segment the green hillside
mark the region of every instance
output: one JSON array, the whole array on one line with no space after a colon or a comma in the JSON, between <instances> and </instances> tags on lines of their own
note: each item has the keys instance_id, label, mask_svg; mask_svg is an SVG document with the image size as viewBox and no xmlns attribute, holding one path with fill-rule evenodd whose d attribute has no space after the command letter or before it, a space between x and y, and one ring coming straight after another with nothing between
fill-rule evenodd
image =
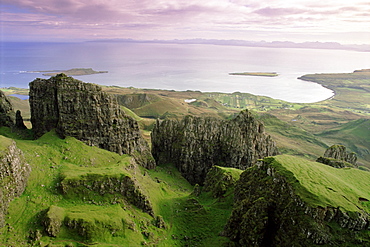
<instances>
[{"instance_id":1,"label":"green hillside","mask_svg":"<svg viewBox=\"0 0 370 247\"><path fill-rule=\"evenodd\" d=\"M324 140L330 145L337 144L341 144L347 147L358 155L360 163L366 164L370 159L369 146L370 148L370 119L359 119L357 120L351 121L337 128L327 131L322 132L317 135L320 138Z\"/></svg>"},{"instance_id":2,"label":"green hillside","mask_svg":"<svg viewBox=\"0 0 370 247\"><path fill-rule=\"evenodd\" d=\"M324 207L330 206L335 208L338 207L349 212L356 212L360 209L370 214L370 172L362 171L358 169L350 168L338 169L319 163L292 156L284 155L271 158L267 158L274 166L278 171L285 175L288 180L293 186L300 197L310 205L315 207L319 206Z\"/></svg>"},{"instance_id":3,"label":"green hillside","mask_svg":"<svg viewBox=\"0 0 370 247\"><path fill-rule=\"evenodd\" d=\"M215 246L219 244L228 242L227 238L219 236L231 212L232 206L232 191L226 196L222 198L215 198L209 193L203 193L198 197L193 195L193 188L172 165L162 165L153 170L147 170L131 163L131 157L88 146L72 137L61 139L53 132L46 134L37 140L28 140L16 139L16 144L24 153L26 160L31 166L32 170L27 187L24 193L10 204L7 219L7 226L0 229L0 242L9 246L138 246L146 245L151 246ZM149 199L154 212L154 217L131 203L129 197L121 198L114 194L100 194L102 188L94 189L94 183L101 181L110 181L123 176L131 177L136 182L141 193ZM57 232L56 237L49 237L45 232L45 217L61 223L60 231L46 227L51 232ZM10 139L3 136L16 137L8 128L2 127L0 131L3 144L10 143ZM71 181L75 183L73 188L65 189L64 184ZM235 169L226 169L237 175ZM81 183L92 187L80 187ZM104 186L107 191L108 182Z\"/></svg>"}]
</instances>

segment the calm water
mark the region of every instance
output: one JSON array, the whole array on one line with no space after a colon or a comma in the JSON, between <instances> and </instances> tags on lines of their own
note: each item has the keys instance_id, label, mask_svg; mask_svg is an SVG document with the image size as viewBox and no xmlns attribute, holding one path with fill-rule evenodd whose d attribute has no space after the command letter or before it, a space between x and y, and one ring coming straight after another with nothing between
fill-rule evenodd
<instances>
[{"instance_id":1,"label":"calm water","mask_svg":"<svg viewBox=\"0 0 370 247\"><path fill-rule=\"evenodd\" d=\"M75 77L83 81L95 83L102 85L116 85L125 87L150 88L177 90L199 90L205 92L244 92L276 98L291 102L299 102L306 103L320 101L332 96L333 92L315 83L300 81L295 78L308 73L316 73L351 72L356 69L370 68L370 53L336 50L293 49L261 48L207 45L151 44L145 43L119 43L89 42L84 43L3 43L0 47L1 54L0 81L0 87L8 87L12 86L26 88L29 82L38 77L47 78L40 73L33 73L29 71L58 70L64 70L74 68L90 68L109 71L109 73ZM276 72L281 75L272 78L264 77L229 76L229 72L245 72L243 71L270 72Z\"/></svg>"}]
</instances>

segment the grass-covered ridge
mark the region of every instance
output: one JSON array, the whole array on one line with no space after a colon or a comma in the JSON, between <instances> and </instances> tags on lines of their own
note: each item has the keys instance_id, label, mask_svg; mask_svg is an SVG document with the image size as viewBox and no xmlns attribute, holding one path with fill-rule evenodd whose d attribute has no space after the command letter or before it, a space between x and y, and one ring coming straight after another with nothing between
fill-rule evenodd
<instances>
[{"instance_id":1,"label":"grass-covered ridge","mask_svg":"<svg viewBox=\"0 0 370 247\"><path fill-rule=\"evenodd\" d=\"M369 202L370 198L370 172L362 171L358 169L350 168L335 168L319 163L306 160L302 158L286 155L282 155L265 159L274 166L278 172L285 176L289 182L291 182L298 195L305 201L311 205L324 207L328 206L335 207L339 207L344 210L350 212L355 212L363 210L370 214L370 206Z\"/></svg>"}]
</instances>

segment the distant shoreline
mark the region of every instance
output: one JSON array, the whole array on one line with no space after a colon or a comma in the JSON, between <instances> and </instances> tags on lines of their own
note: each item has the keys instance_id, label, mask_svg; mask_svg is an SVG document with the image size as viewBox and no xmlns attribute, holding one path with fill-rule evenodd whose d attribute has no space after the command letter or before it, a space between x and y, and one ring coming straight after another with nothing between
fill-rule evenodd
<instances>
[{"instance_id":1,"label":"distant shoreline","mask_svg":"<svg viewBox=\"0 0 370 247\"><path fill-rule=\"evenodd\" d=\"M279 75L275 72L236 72L234 73L229 73L229 75L233 75L250 76L254 76L271 77L275 77Z\"/></svg>"},{"instance_id":2,"label":"distant shoreline","mask_svg":"<svg viewBox=\"0 0 370 247\"><path fill-rule=\"evenodd\" d=\"M72 68L74 69L64 70L57 70L39 71L33 71L31 72L43 73L44 76L54 76L58 74L63 73L67 75L68 76L77 76L88 75L104 73L108 73L108 71L96 71L91 68Z\"/></svg>"}]
</instances>

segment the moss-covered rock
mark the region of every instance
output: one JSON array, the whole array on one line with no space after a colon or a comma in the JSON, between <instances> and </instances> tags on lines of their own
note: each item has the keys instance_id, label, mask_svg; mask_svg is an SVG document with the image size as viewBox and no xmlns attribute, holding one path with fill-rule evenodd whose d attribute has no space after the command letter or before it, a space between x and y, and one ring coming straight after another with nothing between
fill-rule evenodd
<instances>
[{"instance_id":1,"label":"moss-covered rock","mask_svg":"<svg viewBox=\"0 0 370 247\"><path fill-rule=\"evenodd\" d=\"M71 171L72 167L68 170L65 170L61 175L61 180L60 187L63 194L68 198L82 198L86 202L97 204L118 204L124 201L129 203L149 214L153 216L154 214L151 203L137 182L129 174L124 172L122 168L115 166L116 167L96 168L91 168L84 170L75 172Z\"/></svg>"},{"instance_id":2,"label":"moss-covered rock","mask_svg":"<svg viewBox=\"0 0 370 247\"><path fill-rule=\"evenodd\" d=\"M65 217L65 211L63 208L52 205L47 212L45 216L43 222L44 227L45 225L45 230L48 235L52 237L57 237L59 233Z\"/></svg>"},{"instance_id":3,"label":"moss-covered rock","mask_svg":"<svg viewBox=\"0 0 370 247\"><path fill-rule=\"evenodd\" d=\"M124 236L126 227L126 217L121 207L114 206L103 208L105 207L89 206L77 206L69 208L64 208L52 205L46 214L43 220L45 231L50 237L58 237L62 235L70 236L73 235L78 235L74 238L80 239L86 243L93 243L97 241L105 241L110 239L115 236Z\"/></svg>"},{"instance_id":4,"label":"moss-covered rock","mask_svg":"<svg viewBox=\"0 0 370 247\"><path fill-rule=\"evenodd\" d=\"M323 164L331 166L336 168L353 167L354 167L354 165L343 160L340 160L332 158L323 157L319 157L316 161Z\"/></svg>"},{"instance_id":5,"label":"moss-covered rock","mask_svg":"<svg viewBox=\"0 0 370 247\"><path fill-rule=\"evenodd\" d=\"M242 174L242 170L237 169L233 168L227 168L215 166L213 166L209 171L207 174L204 185L203 190L205 192L211 192L212 196L215 197L220 197L225 195L227 191L228 191L232 192L234 188L235 182L239 179L241 172Z\"/></svg>"},{"instance_id":6,"label":"moss-covered rock","mask_svg":"<svg viewBox=\"0 0 370 247\"><path fill-rule=\"evenodd\" d=\"M165 221L164 220L162 216L161 215L157 215L155 219L154 225L158 228L165 229L166 227Z\"/></svg>"},{"instance_id":7,"label":"moss-covered rock","mask_svg":"<svg viewBox=\"0 0 370 247\"><path fill-rule=\"evenodd\" d=\"M347 152L346 147L342 145L332 145L332 146L328 148L325 152L323 157L319 157L316 162L318 162L338 168L349 167L357 167L357 155L354 153Z\"/></svg>"}]
</instances>

